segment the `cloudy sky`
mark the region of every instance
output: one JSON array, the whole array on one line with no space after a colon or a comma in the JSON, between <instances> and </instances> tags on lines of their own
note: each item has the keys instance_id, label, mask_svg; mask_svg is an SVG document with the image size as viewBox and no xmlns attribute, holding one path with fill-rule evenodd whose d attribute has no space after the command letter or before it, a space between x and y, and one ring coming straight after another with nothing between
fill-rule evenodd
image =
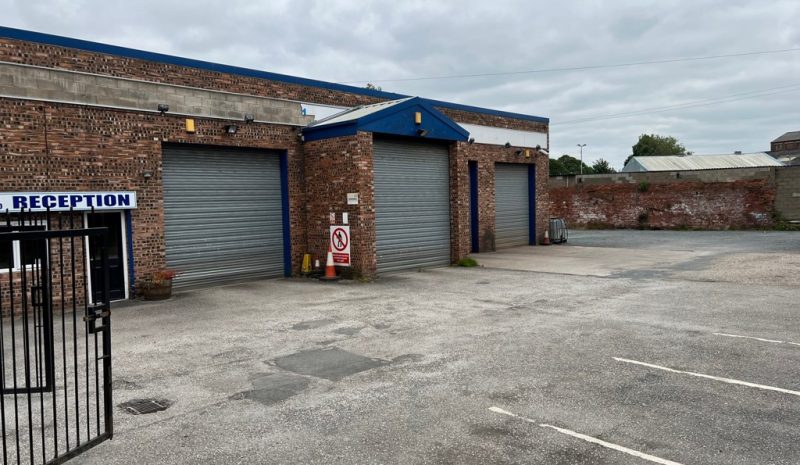
<instances>
[{"instance_id":1,"label":"cloudy sky","mask_svg":"<svg viewBox=\"0 0 800 465\"><path fill-rule=\"evenodd\" d=\"M523 0L466 1L266 0L224 1L0 0L3 25L200 59L361 86L370 82L386 90L541 116L551 117L551 155L577 154L576 144L585 143L584 158L587 162L603 157L619 168L640 134L653 133L676 136L689 150L699 154L768 150L770 140L787 131L800 129L800 3L796 0L744 1L731 0L591 1L550 2ZM609 65L782 50L798 50L720 58L633 66L603 67ZM483 76L424 79L419 78L478 74Z\"/></svg>"}]
</instances>

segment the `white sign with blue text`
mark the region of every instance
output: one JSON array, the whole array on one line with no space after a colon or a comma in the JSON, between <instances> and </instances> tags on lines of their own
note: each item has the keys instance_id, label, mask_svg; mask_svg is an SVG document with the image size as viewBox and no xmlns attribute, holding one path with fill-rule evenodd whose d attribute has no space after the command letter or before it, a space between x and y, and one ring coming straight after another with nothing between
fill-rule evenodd
<instances>
[{"instance_id":1,"label":"white sign with blue text","mask_svg":"<svg viewBox=\"0 0 800 465\"><path fill-rule=\"evenodd\" d=\"M133 209L137 207L135 192L127 191L102 191L100 192L0 192L0 212L7 211L30 211L35 212L56 211L80 211L103 210Z\"/></svg>"}]
</instances>

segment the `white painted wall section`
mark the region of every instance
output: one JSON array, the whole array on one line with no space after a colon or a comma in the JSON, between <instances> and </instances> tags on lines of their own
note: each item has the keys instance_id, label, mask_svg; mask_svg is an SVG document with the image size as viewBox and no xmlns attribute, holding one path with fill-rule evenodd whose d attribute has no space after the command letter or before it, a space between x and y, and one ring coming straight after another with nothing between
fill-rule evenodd
<instances>
[{"instance_id":1,"label":"white painted wall section","mask_svg":"<svg viewBox=\"0 0 800 465\"><path fill-rule=\"evenodd\" d=\"M503 145L508 142L513 146L535 148L537 145L541 147L549 150L547 134L542 132L526 131L493 127L463 123L457 123L470 133L470 138L474 138L476 143L482 143L499 145Z\"/></svg>"},{"instance_id":2,"label":"white painted wall section","mask_svg":"<svg viewBox=\"0 0 800 465\"><path fill-rule=\"evenodd\" d=\"M301 107L303 112L303 115L314 116L315 121L328 117L341 112L349 108L346 107L332 106L315 104L301 103Z\"/></svg>"}]
</instances>

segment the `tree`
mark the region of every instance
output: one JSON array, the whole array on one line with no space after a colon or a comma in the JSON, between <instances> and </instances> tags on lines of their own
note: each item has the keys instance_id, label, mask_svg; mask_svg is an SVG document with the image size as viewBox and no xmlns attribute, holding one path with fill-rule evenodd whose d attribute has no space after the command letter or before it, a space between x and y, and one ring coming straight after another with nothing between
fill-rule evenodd
<instances>
[{"instance_id":1,"label":"tree","mask_svg":"<svg viewBox=\"0 0 800 465\"><path fill-rule=\"evenodd\" d=\"M592 169L595 174L605 174L616 173L617 171L611 166L607 160L601 158L597 160L592 164Z\"/></svg>"},{"instance_id":2,"label":"tree","mask_svg":"<svg viewBox=\"0 0 800 465\"><path fill-rule=\"evenodd\" d=\"M632 154L625 160L624 165L627 165L631 158L635 156L655 156L682 155L686 154L686 149L676 138L669 136L661 136L654 134L642 134L639 138L637 142L632 148Z\"/></svg>"},{"instance_id":3,"label":"tree","mask_svg":"<svg viewBox=\"0 0 800 465\"><path fill-rule=\"evenodd\" d=\"M565 154L557 159L550 159L550 176L557 176L581 174L581 161L577 158ZM583 174L594 174L594 170L583 162Z\"/></svg>"}]
</instances>

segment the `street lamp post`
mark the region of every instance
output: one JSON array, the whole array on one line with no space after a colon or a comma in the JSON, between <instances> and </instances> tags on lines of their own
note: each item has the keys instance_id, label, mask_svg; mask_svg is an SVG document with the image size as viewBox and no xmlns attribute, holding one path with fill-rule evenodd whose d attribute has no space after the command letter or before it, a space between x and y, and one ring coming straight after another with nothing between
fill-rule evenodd
<instances>
[{"instance_id":1,"label":"street lamp post","mask_svg":"<svg viewBox=\"0 0 800 465\"><path fill-rule=\"evenodd\" d=\"M580 149L580 175L582 176L583 161L582 160L582 152L583 148L588 144L583 143L585 144L577 144L577 145Z\"/></svg>"}]
</instances>

